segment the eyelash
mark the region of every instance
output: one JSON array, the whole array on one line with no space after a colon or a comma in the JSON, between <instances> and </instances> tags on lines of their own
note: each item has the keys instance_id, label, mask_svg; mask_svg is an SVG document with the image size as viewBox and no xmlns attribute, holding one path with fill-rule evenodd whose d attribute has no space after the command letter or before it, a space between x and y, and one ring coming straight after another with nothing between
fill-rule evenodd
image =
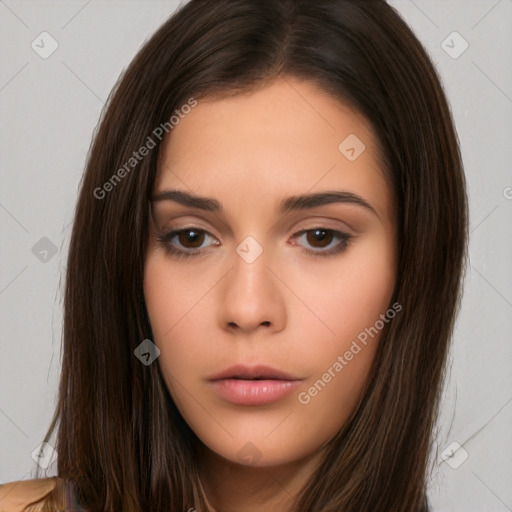
<instances>
[{"instance_id":1,"label":"eyelash","mask_svg":"<svg viewBox=\"0 0 512 512\"><path fill-rule=\"evenodd\" d=\"M177 248L169 243L175 236L188 231L192 231L198 233L204 233L213 237L208 231L199 228L189 227L182 229L162 232L157 235L157 243L161 246L169 253L176 257L189 257L198 255L203 252L203 249L185 251ZM310 232L319 231L328 233L332 233L336 237L342 241L333 249L325 250L316 250L301 249L313 257L329 257L344 252L348 245L353 235L339 231L320 227L301 231L294 234L292 238L296 238Z\"/></svg>"}]
</instances>

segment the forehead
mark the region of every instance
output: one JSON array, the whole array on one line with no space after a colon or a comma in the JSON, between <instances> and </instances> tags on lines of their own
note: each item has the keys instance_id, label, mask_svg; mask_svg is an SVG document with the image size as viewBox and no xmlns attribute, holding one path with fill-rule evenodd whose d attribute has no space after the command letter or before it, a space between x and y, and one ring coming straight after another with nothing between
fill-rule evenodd
<instances>
[{"instance_id":1,"label":"forehead","mask_svg":"<svg viewBox=\"0 0 512 512\"><path fill-rule=\"evenodd\" d=\"M258 194L266 198L302 194L308 191L341 188L365 194L384 209L389 201L390 191L381 168L378 155L378 142L371 126L361 114L349 106L337 100L311 83L283 77L258 91L217 100L200 100L173 128L163 145L155 190L161 190L167 187L189 189L197 194L225 198L227 203L236 194L240 206L246 201L253 201Z\"/></svg>"}]
</instances>

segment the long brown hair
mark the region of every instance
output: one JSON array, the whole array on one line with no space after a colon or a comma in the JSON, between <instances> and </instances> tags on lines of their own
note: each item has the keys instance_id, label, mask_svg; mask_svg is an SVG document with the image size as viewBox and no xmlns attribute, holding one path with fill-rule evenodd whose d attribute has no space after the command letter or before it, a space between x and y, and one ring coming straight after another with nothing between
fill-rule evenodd
<instances>
[{"instance_id":1,"label":"long brown hair","mask_svg":"<svg viewBox=\"0 0 512 512\"><path fill-rule=\"evenodd\" d=\"M125 165L158 127L168 123L171 116L193 97L196 101L250 91L266 85L279 76L291 76L310 81L359 111L371 122L382 148L382 162L398 200L398 268L394 297L403 309L383 331L362 400L353 415L328 445L325 457L295 502L298 512L427 511L426 487L430 454L448 347L460 302L467 247L467 204L464 175L456 132L441 82L428 54L398 13L383 0L217 0L213 2L191 0L174 13L142 47L113 89L96 132L81 185L69 250L64 303L63 359L58 405L46 438L48 442L55 431L59 478L74 482L79 498L87 509L112 511L211 510L200 481L197 456L198 439L177 411L156 363L145 367L134 355L134 349L152 334L144 300L143 273L148 236L150 196L156 176L160 143L132 168Z\"/></svg>"}]
</instances>

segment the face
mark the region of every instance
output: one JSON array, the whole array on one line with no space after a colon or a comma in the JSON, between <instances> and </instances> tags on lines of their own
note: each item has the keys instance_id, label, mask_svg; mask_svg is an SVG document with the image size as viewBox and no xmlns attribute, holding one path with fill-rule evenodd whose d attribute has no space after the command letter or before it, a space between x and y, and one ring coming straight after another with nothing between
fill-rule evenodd
<instances>
[{"instance_id":1,"label":"face","mask_svg":"<svg viewBox=\"0 0 512 512\"><path fill-rule=\"evenodd\" d=\"M338 432L358 404L378 342L382 326L390 321L388 313L395 281L396 237L394 199L379 163L376 138L364 117L310 83L287 78L252 93L221 100L200 101L173 128L163 148L153 196L150 240L145 262L144 291L155 344L160 348L159 365L170 393L184 419L208 449L228 461L255 466L275 466L313 455ZM185 194L209 199L196 202ZM308 196L299 202L288 198ZM223 379L211 380L224 371Z\"/></svg>"}]
</instances>

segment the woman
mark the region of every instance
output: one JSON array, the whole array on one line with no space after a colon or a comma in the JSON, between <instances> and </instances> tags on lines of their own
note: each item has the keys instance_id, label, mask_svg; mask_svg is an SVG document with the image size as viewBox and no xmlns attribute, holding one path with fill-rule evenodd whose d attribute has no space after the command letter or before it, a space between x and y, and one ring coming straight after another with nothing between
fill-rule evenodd
<instances>
[{"instance_id":1,"label":"woman","mask_svg":"<svg viewBox=\"0 0 512 512\"><path fill-rule=\"evenodd\" d=\"M428 462L448 346L460 300L467 241L467 210L464 175L454 126L440 80L424 48L399 16L385 1L315 0L221 0L214 2L192 0L178 10L145 44L115 87L92 145L76 211L67 267L62 378L57 409L46 439L57 448L58 478L11 483L0 489L6 511L39 501L39 510L150 510L427 511Z\"/></svg>"}]
</instances>

